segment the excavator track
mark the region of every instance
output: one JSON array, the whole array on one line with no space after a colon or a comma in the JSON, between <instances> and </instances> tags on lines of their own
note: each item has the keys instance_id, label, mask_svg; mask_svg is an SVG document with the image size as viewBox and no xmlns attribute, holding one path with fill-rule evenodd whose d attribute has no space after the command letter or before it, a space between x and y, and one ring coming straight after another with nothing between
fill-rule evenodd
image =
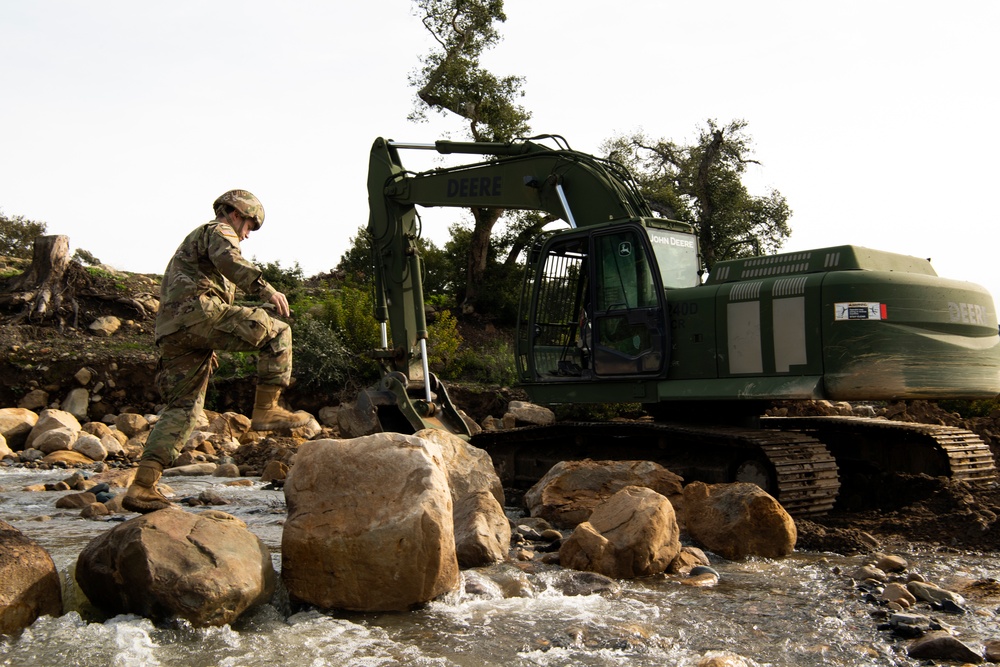
<instances>
[{"instance_id":1,"label":"excavator track","mask_svg":"<svg viewBox=\"0 0 1000 667\"><path fill-rule=\"evenodd\" d=\"M767 417L760 420L764 428L777 429L783 432L799 432L814 436L826 444L840 463L850 462L869 464L883 471L944 476L974 484L988 483L996 480L996 469L992 453L987 444L973 432L955 427L849 416L826 417Z\"/></svg>"},{"instance_id":2,"label":"excavator track","mask_svg":"<svg viewBox=\"0 0 1000 667\"><path fill-rule=\"evenodd\" d=\"M804 433L722 426L705 426L642 421L636 422L563 422L554 425L482 432L473 436L471 443L489 452L503 482L513 484L534 484L558 461L583 459L616 460L634 459L655 461L683 477L685 482L698 481L709 483L747 481L756 483L773 495L792 516L814 516L828 512L836 501L840 485L836 461L823 443Z\"/></svg>"}]
</instances>

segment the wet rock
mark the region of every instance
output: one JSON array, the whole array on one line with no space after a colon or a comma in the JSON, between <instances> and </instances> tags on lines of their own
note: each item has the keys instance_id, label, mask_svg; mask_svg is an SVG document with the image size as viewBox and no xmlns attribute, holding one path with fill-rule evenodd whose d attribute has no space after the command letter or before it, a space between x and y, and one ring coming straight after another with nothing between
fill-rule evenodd
<instances>
[{"instance_id":1,"label":"wet rock","mask_svg":"<svg viewBox=\"0 0 1000 667\"><path fill-rule=\"evenodd\" d=\"M946 601L958 606L964 605L965 599L960 595L929 583L914 581L907 582L907 588L917 599L934 604L940 604Z\"/></svg>"},{"instance_id":2,"label":"wet rock","mask_svg":"<svg viewBox=\"0 0 1000 667\"><path fill-rule=\"evenodd\" d=\"M542 517L557 527L571 528L587 520L595 506L627 486L636 486L649 488L668 498L682 494L682 478L656 463L645 461L597 461L587 459L580 461L557 462L524 496L525 503L533 517Z\"/></svg>"},{"instance_id":3,"label":"wet rock","mask_svg":"<svg viewBox=\"0 0 1000 667\"><path fill-rule=\"evenodd\" d=\"M405 610L459 588L460 578L455 548L451 497L440 446L427 440L395 433L380 433L350 440L316 440L302 444L284 487L287 511L282 538L282 577L291 599L330 609L334 608L364 611Z\"/></svg>"},{"instance_id":4,"label":"wet rock","mask_svg":"<svg viewBox=\"0 0 1000 667\"><path fill-rule=\"evenodd\" d=\"M779 558L789 555L794 549L797 535L794 521L776 500L754 484L743 483L708 485L694 481L683 489L687 520L687 530L693 541L727 559L736 560L752 556L768 558Z\"/></svg>"},{"instance_id":5,"label":"wet rock","mask_svg":"<svg viewBox=\"0 0 1000 667\"><path fill-rule=\"evenodd\" d=\"M689 546L683 546L680 551L667 568L667 572L671 574L689 574L693 568L700 566L708 566L710 562L706 554L700 548Z\"/></svg>"},{"instance_id":6,"label":"wet rock","mask_svg":"<svg viewBox=\"0 0 1000 667\"><path fill-rule=\"evenodd\" d=\"M482 566L504 560L511 538L511 526L503 510L504 502L503 487L488 453L445 431L432 429L418 431L415 436L431 441L440 446L453 504L454 534L456 553L460 567L465 568Z\"/></svg>"},{"instance_id":7,"label":"wet rock","mask_svg":"<svg viewBox=\"0 0 1000 667\"><path fill-rule=\"evenodd\" d=\"M599 595L618 595L622 589L614 579L598 573L577 571L567 571L551 584L561 593L566 596Z\"/></svg>"},{"instance_id":8,"label":"wet rock","mask_svg":"<svg viewBox=\"0 0 1000 667\"><path fill-rule=\"evenodd\" d=\"M156 620L183 618L198 627L231 623L247 610L270 600L276 586L276 578L268 548L236 518L213 509L196 514L174 509L165 509L129 520L93 539L84 549L77 560L76 580L91 602L107 614L135 613Z\"/></svg>"},{"instance_id":9,"label":"wet rock","mask_svg":"<svg viewBox=\"0 0 1000 667\"><path fill-rule=\"evenodd\" d=\"M913 606L916 602L916 598L903 584L893 582L886 585L880 596L885 601L898 604L905 609Z\"/></svg>"},{"instance_id":10,"label":"wet rock","mask_svg":"<svg viewBox=\"0 0 1000 667\"><path fill-rule=\"evenodd\" d=\"M628 486L595 508L588 521L580 524L562 544L559 551L560 562L564 567L595 572L614 578L634 578L663 572L680 551L679 530L673 508L667 498L645 487Z\"/></svg>"},{"instance_id":11,"label":"wet rock","mask_svg":"<svg viewBox=\"0 0 1000 667\"><path fill-rule=\"evenodd\" d=\"M858 581L862 581L871 580L884 583L889 580L886 573L873 565L868 564L860 567L853 571L851 575L852 578Z\"/></svg>"},{"instance_id":12,"label":"wet rock","mask_svg":"<svg viewBox=\"0 0 1000 667\"><path fill-rule=\"evenodd\" d=\"M42 457L41 462L48 464L61 464L67 466L84 466L91 465L95 462L81 453L70 450L64 450L60 451L56 451Z\"/></svg>"},{"instance_id":13,"label":"wet rock","mask_svg":"<svg viewBox=\"0 0 1000 667\"><path fill-rule=\"evenodd\" d=\"M1000 662L1000 640L989 640L984 643L984 656L987 661L995 663Z\"/></svg>"},{"instance_id":14,"label":"wet rock","mask_svg":"<svg viewBox=\"0 0 1000 667\"><path fill-rule=\"evenodd\" d=\"M163 471L163 477L184 476L210 476L215 472L218 466L214 463L207 463L198 463L168 468Z\"/></svg>"},{"instance_id":15,"label":"wet rock","mask_svg":"<svg viewBox=\"0 0 1000 667\"><path fill-rule=\"evenodd\" d=\"M94 519L109 515L113 512L102 502L98 501L90 504L84 507L81 512L81 518Z\"/></svg>"},{"instance_id":16,"label":"wet rock","mask_svg":"<svg viewBox=\"0 0 1000 667\"><path fill-rule=\"evenodd\" d=\"M719 573L713 568L706 566L696 566L690 570L688 577L680 582L683 585L694 587L712 587L718 584L720 577Z\"/></svg>"},{"instance_id":17,"label":"wet rock","mask_svg":"<svg viewBox=\"0 0 1000 667\"><path fill-rule=\"evenodd\" d=\"M56 501L55 506L61 509L79 509L91 504L97 502L96 495L89 492L82 492L80 493L70 494L62 496Z\"/></svg>"},{"instance_id":18,"label":"wet rock","mask_svg":"<svg viewBox=\"0 0 1000 667\"><path fill-rule=\"evenodd\" d=\"M932 630L940 629L940 626L935 623L928 617L920 614L906 613L895 613L890 616L888 624L890 630L899 636L909 638L921 636Z\"/></svg>"},{"instance_id":19,"label":"wet rock","mask_svg":"<svg viewBox=\"0 0 1000 667\"><path fill-rule=\"evenodd\" d=\"M38 617L46 615L59 616L62 612L62 603L60 579L51 556L35 542L4 521L0 521L0 635L16 633L32 624Z\"/></svg>"},{"instance_id":20,"label":"wet rock","mask_svg":"<svg viewBox=\"0 0 1000 667\"><path fill-rule=\"evenodd\" d=\"M272 460L266 464L261 474L261 482L266 484L276 480L286 480L290 468L286 464L280 461Z\"/></svg>"},{"instance_id":21,"label":"wet rock","mask_svg":"<svg viewBox=\"0 0 1000 667\"><path fill-rule=\"evenodd\" d=\"M226 463L218 465L218 466L213 474L214 477L235 478L240 477L239 467L233 463Z\"/></svg>"},{"instance_id":22,"label":"wet rock","mask_svg":"<svg viewBox=\"0 0 1000 667\"><path fill-rule=\"evenodd\" d=\"M922 660L943 660L963 663L978 664L984 661L984 656L945 631L933 631L912 642L907 649L907 655L911 658Z\"/></svg>"},{"instance_id":23,"label":"wet rock","mask_svg":"<svg viewBox=\"0 0 1000 667\"><path fill-rule=\"evenodd\" d=\"M909 565L906 559L895 555L885 555L880 558L876 564L876 567L881 570L888 573L896 573L905 571Z\"/></svg>"},{"instance_id":24,"label":"wet rock","mask_svg":"<svg viewBox=\"0 0 1000 667\"><path fill-rule=\"evenodd\" d=\"M738 654L722 651L709 651L699 660L696 667L750 667L753 663Z\"/></svg>"},{"instance_id":25,"label":"wet rock","mask_svg":"<svg viewBox=\"0 0 1000 667\"><path fill-rule=\"evenodd\" d=\"M27 438L39 419L38 415L30 409L19 408L6 408L0 409L0 433L5 439L11 449L15 451L25 448Z\"/></svg>"}]
</instances>

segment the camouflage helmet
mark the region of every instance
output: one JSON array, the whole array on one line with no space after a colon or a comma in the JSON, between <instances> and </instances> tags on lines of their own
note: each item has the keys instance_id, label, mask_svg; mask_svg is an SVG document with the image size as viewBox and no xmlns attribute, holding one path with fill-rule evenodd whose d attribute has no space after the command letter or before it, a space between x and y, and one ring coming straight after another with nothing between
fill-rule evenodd
<instances>
[{"instance_id":1,"label":"camouflage helmet","mask_svg":"<svg viewBox=\"0 0 1000 667\"><path fill-rule=\"evenodd\" d=\"M264 219L264 210L259 200L252 194L246 190L238 189L234 189L226 192L216 199L213 205L213 209L218 213L220 205L226 204L232 207L241 215L254 221L255 225L254 230L258 230L262 226Z\"/></svg>"}]
</instances>

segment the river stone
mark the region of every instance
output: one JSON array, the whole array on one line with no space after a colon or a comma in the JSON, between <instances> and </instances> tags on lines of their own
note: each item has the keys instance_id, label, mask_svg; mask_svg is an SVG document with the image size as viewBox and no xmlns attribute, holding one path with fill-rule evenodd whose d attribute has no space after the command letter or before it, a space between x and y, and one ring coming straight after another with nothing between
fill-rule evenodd
<instances>
[{"instance_id":1,"label":"river stone","mask_svg":"<svg viewBox=\"0 0 1000 667\"><path fill-rule=\"evenodd\" d=\"M16 633L29 626L39 617L44 615L59 616L62 612L61 582L51 556L38 544L4 521L0 520L0 635Z\"/></svg>"},{"instance_id":2,"label":"river stone","mask_svg":"<svg viewBox=\"0 0 1000 667\"><path fill-rule=\"evenodd\" d=\"M596 505L612 496L626 486L647 487L668 498L682 494L682 478L656 463L647 461L597 461L587 459L580 461L568 461L557 463L525 494L524 499L532 517L541 517L559 527L571 528L587 520Z\"/></svg>"},{"instance_id":3,"label":"river stone","mask_svg":"<svg viewBox=\"0 0 1000 667\"><path fill-rule=\"evenodd\" d=\"M16 408L6 408L0 409L0 435L3 435L11 449L16 451L25 448L26 440L39 418L37 414L31 410L21 407Z\"/></svg>"},{"instance_id":4,"label":"river stone","mask_svg":"<svg viewBox=\"0 0 1000 667\"><path fill-rule=\"evenodd\" d=\"M95 461L102 461L107 458L108 452L98 437L87 433L80 433L73 444L72 449L82 454Z\"/></svg>"},{"instance_id":5,"label":"river stone","mask_svg":"<svg viewBox=\"0 0 1000 667\"><path fill-rule=\"evenodd\" d=\"M915 581L909 581L906 586L909 592L913 594L916 599L935 604L940 604L946 601L953 603L957 606L960 606L966 602L961 595L939 587L933 584Z\"/></svg>"},{"instance_id":6,"label":"river stone","mask_svg":"<svg viewBox=\"0 0 1000 667\"><path fill-rule=\"evenodd\" d=\"M61 409L71 414L79 420L83 421L87 420L90 397L89 391L83 387L71 389L61 403Z\"/></svg>"},{"instance_id":7,"label":"river stone","mask_svg":"<svg viewBox=\"0 0 1000 667\"><path fill-rule=\"evenodd\" d=\"M983 655L977 652L963 642L951 635L946 631L932 631L912 642L907 649L907 655L911 658L922 660L942 660L970 664L978 664L984 661Z\"/></svg>"},{"instance_id":8,"label":"river stone","mask_svg":"<svg viewBox=\"0 0 1000 667\"><path fill-rule=\"evenodd\" d=\"M196 463L168 468L164 470L162 474L164 477L185 476L208 476L213 475L217 468L217 464L207 462L205 463Z\"/></svg>"},{"instance_id":9,"label":"river stone","mask_svg":"<svg viewBox=\"0 0 1000 667\"><path fill-rule=\"evenodd\" d=\"M532 425L543 426L555 423L555 416L551 409L528 402L515 400L509 402L507 409L507 414L511 415L515 423L515 426Z\"/></svg>"},{"instance_id":10,"label":"river stone","mask_svg":"<svg viewBox=\"0 0 1000 667\"><path fill-rule=\"evenodd\" d=\"M683 546L678 554L670 563L667 570L671 574L689 574L693 568L710 565L710 561L706 555L701 549L691 546Z\"/></svg>"},{"instance_id":11,"label":"river stone","mask_svg":"<svg viewBox=\"0 0 1000 667\"><path fill-rule=\"evenodd\" d=\"M282 534L282 577L291 599L328 609L335 608L362 611L406 610L459 588L460 576L455 547L451 496L440 446L427 440L397 433L379 433L350 440L319 439L302 444L284 486L288 514Z\"/></svg>"},{"instance_id":12,"label":"river stone","mask_svg":"<svg viewBox=\"0 0 1000 667\"><path fill-rule=\"evenodd\" d=\"M41 389L33 389L23 396L18 403L18 408L22 408L31 411L37 411L45 408L49 402L49 393Z\"/></svg>"},{"instance_id":13,"label":"river stone","mask_svg":"<svg viewBox=\"0 0 1000 667\"><path fill-rule=\"evenodd\" d=\"M148 420L142 415L133 413L123 413L116 416L114 422L116 429L129 438L134 437L143 432L148 428L149 424Z\"/></svg>"},{"instance_id":14,"label":"river stone","mask_svg":"<svg viewBox=\"0 0 1000 667\"><path fill-rule=\"evenodd\" d=\"M92 503L97 502L96 495L88 491L70 494L62 496L56 501L55 506L61 509L80 509Z\"/></svg>"},{"instance_id":15,"label":"river stone","mask_svg":"<svg viewBox=\"0 0 1000 667\"><path fill-rule=\"evenodd\" d=\"M683 488L688 533L693 541L727 559L737 560L752 556L768 558L781 558L793 552L797 536L796 527L791 517L777 501L755 484L741 483L709 485L695 481Z\"/></svg>"},{"instance_id":16,"label":"river stone","mask_svg":"<svg viewBox=\"0 0 1000 667\"><path fill-rule=\"evenodd\" d=\"M91 540L78 557L75 576L80 587L93 604L109 615L134 613L156 620L185 619L196 627L217 626L233 622L246 610L269 601L275 589L276 577L268 548L235 517L213 509L196 514L168 508L129 520Z\"/></svg>"},{"instance_id":17,"label":"river stone","mask_svg":"<svg viewBox=\"0 0 1000 667\"><path fill-rule=\"evenodd\" d=\"M64 464L68 466L83 466L90 465L94 463L90 458L78 452L70 450L59 450L43 456L40 461L47 464ZM30 450L34 452L39 450Z\"/></svg>"},{"instance_id":18,"label":"river stone","mask_svg":"<svg viewBox=\"0 0 1000 667\"><path fill-rule=\"evenodd\" d=\"M559 550L560 564L565 567L599 573L614 578L632 578L653 575L663 572L680 551L679 530L672 505L666 497L648 488L629 485L595 508L588 521L580 524L562 544Z\"/></svg>"},{"instance_id":19,"label":"river stone","mask_svg":"<svg viewBox=\"0 0 1000 667\"><path fill-rule=\"evenodd\" d=\"M504 512L504 494L502 484L486 451L471 445L457 436L439 429L424 429L414 435L438 444L441 448L453 504L453 515L456 553L461 569L486 565L504 560L510 544L511 532L510 522Z\"/></svg>"},{"instance_id":20,"label":"river stone","mask_svg":"<svg viewBox=\"0 0 1000 667\"><path fill-rule=\"evenodd\" d=\"M77 418L70 413L62 410L49 409L43 411L38 417L38 419L28 435L25 445L26 448L41 448L34 444L36 439L48 431L56 429L65 429L71 432L74 437L81 431L81 426Z\"/></svg>"},{"instance_id":21,"label":"river stone","mask_svg":"<svg viewBox=\"0 0 1000 667\"><path fill-rule=\"evenodd\" d=\"M13 458L17 458L17 455L10 448L7 444L6 439L0 434L0 459L9 457Z\"/></svg>"},{"instance_id":22,"label":"river stone","mask_svg":"<svg viewBox=\"0 0 1000 667\"><path fill-rule=\"evenodd\" d=\"M912 606L916 603L916 597L902 584L894 582L886 585L881 594L881 599L890 602L895 602L904 608L908 608Z\"/></svg>"}]
</instances>

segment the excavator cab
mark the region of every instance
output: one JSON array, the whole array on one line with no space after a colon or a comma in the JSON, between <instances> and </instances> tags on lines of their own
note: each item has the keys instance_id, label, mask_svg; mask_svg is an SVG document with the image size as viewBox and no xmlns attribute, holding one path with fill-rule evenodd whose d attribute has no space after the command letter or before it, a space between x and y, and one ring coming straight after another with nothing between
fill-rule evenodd
<instances>
[{"instance_id":1,"label":"excavator cab","mask_svg":"<svg viewBox=\"0 0 1000 667\"><path fill-rule=\"evenodd\" d=\"M522 300L517 356L521 381L531 383L555 381L570 383L600 379L653 379L666 377L669 368L671 344L668 311L668 291L699 284L697 245L691 232L662 219L638 219L589 228L557 232L540 239L531 253Z\"/></svg>"}]
</instances>

